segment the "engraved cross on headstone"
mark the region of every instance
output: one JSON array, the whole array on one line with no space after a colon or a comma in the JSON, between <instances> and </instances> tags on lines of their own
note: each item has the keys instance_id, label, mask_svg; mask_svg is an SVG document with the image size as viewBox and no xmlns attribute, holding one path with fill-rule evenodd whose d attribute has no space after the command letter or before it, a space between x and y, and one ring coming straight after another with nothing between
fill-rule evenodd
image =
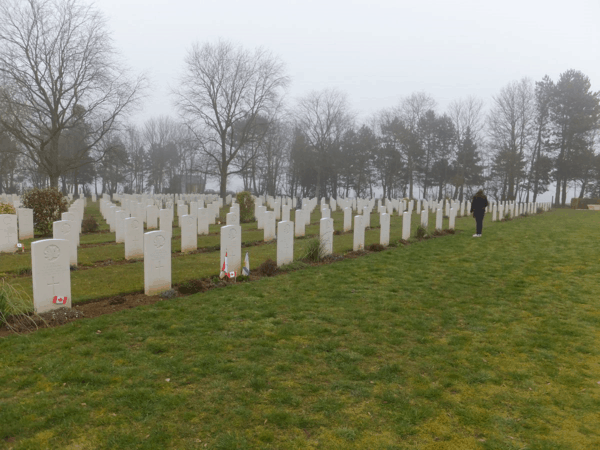
<instances>
[{"instance_id":1,"label":"engraved cross on headstone","mask_svg":"<svg viewBox=\"0 0 600 450\"><path fill-rule=\"evenodd\" d=\"M10 240L11 235L16 234L16 231L14 227L7 227L6 230L6 238L8 243Z\"/></svg>"},{"instance_id":2,"label":"engraved cross on headstone","mask_svg":"<svg viewBox=\"0 0 600 450\"><path fill-rule=\"evenodd\" d=\"M52 275L52 283L48 283L47 285L52 287L53 292L52 295L55 296L55 290L54 286L61 284L58 282L54 282L54 278Z\"/></svg>"},{"instance_id":3,"label":"engraved cross on headstone","mask_svg":"<svg viewBox=\"0 0 600 450\"><path fill-rule=\"evenodd\" d=\"M157 261L156 264L156 268L159 272L160 274L160 269L166 267L160 264L162 263L159 261Z\"/></svg>"}]
</instances>

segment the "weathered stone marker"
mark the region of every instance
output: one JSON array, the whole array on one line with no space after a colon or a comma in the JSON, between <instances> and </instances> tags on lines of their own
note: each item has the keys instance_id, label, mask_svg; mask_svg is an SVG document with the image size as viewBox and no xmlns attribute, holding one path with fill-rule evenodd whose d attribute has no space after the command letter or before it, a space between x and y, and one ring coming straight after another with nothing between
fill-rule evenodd
<instances>
[{"instance_id":1,"label":"weathered stone marker","mask_svg":"<svg viewBox=\"0 0 600 450\"><path fill-rule=\"evenodd\" d=\"M351 217L352 212L352 208L348 207L345 207L343 211L344 212L344 216L343 231L346 232L350 231L352 228L352 215Z\"/></svg>"},{"instance_id":2,"label":"weathered stone marker","mask_svg":"<svg viewBox=\"0 0 600 450\"><path fill-rule=\"evenodd\" d=\"M305 216L306 212L300 209L295 211L295 237L301 237L305 236Z\"/></svg>"},{"instance_id":3,"label":"weathered stone marker","mask_svg":"<svg viewBox=\"0 0 600 450\"><path fill-rule=\"evenodd\" d=\"M327 256L333 254L333 219L320 219L320 240L322 251L322 256Z\"/></svg>"},{"instance_id":4,"label":"weathered stone marker","mask_svg":"<svg viewBox=\"0 0 600 450\"><path fill-rule=\"evenodd\" d=\"M382 213L380 216L380 245L384 246L388 246L390 237L390 214Z\"/></svg>"},{"instance_id":5,"label":"weathered stone marker","mask_svg":"<svg viewBox=\"0 0 600 450\"><path fill-rule=\"evenodd\" d=\"M42 313L54 309L64 307L70 308L72 304L70 274L70 254L72 245L70 241L62 239L47 239L33 242L31 246L32 266L33 296L34 309L36 313Z\"/></svg>"},{"instance_id":6,"label":"weathered stone marker","mask_svg":"<svg viewBox=\"0 0 600 450\"><path fill-rule=\"evenodd\" d=\"M162 230L145 233L143 237L144 247L144 282L145 294L149 296L171 289L171 235L167 232Z\"/></svg>"},{"instance_id":7,"label":"weathered stone marker","mask_svg":"<svg viewBox=\"0 0 600 450\"><path fill-rule=\"evenodd\" d=\"M17 211L18 219L18 223L19 239L23 240L28 239L33 239L34 237L33 209L27 208L18 208Z\"/></svg>"},{"instance_id":8,"label":"weathered stone marker","mask_svg":"<svg viewBox=\"0 0 600 450\"><path fill-rule=\"evenodd\" d=\"M77 246L76 229L74 221L65 220L53 222L53 239L64 239L69 241L70 247L70 266L77 266Z\"/></svg>"},{"instance_id":9,"label":"weathered stone marker","mask_svg":"<svg viewBox=\"0 0 600 450\"><path fill-rule=\"evenodd\" d=\"M220 246L220 268L225 260L225 256L227 253L228 263L228 271L231 272L235 271L239 276L241 273L241 226L229 225L221 227Z\"/></svg>"},{"instance_id":10,"label":"weathered stone marker","mask_svg":"<svg viewBox=\"0 0 600 450\"><path fill-rule=\"evenodd\" d=\"M410 237L411 231L411 213L407 211L403 212L402 234L402 239L407 241Z\"/></svg>"},{"instance_id":11,"label":"weathered stone marker","mask_svg":"<svg viewBox=\"0 0 600 450\"><path fill-rule=\"evenodd\" d=\"M18 238L17 215L9 214L0 214L0 252L13 253L17 250Z\"/></svg>"},{"instance_id":12,"label":"weathered stone marker","mask_svg":"<svg viewBox=\"0 0 600 450\"><path fill-rule=\"evenodd\" d=\"M184 215L180 217L181 221L181 252L188 252L197 250L197 220L195 216L189 215Z\"/></svg>"},{"instance_id":13,"label":"weathered stone marker","mask_svg":"<svg viewBox=\"0 0 600 450\"><path fill-rule=\"evenodd\" d=\"M275 239L275 212L271 211L266 211L268 212L263 213L264 237L264 241L267 242L271 241Z\"/></svg>"},{"instance_id":14,"label":"weathered stone marker","mask_svg":"<svg viewBox=\"0 0 600 450\"><path fill-rule=\"evenodd\" d=\"M160 226L160 230L166 232L170 235L172 235L172 229L173 211L169 209L162 209L159 211L160 223L159 221Z\"/></svg>"},{"instance_id":15,"label":"weathered stone marker","mask_svg":"<svg viewBox=\"0 0 600 450\"><path fill-rule=\"evenodd\" d=\"M124 219L125 241L125 259L127 260L140 258L144 258L144 232L142 220L136 217Z\"/></svg>"},{"instance_id":16,"label":"weathered stone marker","mask_svg":"<svg viewBox=\"0 0 600 450\"><path fill-rule=\"evenodd\" d=\"M364 250L365 234L365 228L363 224L363 216L357 215L354 218L354 223L353 246L353 251Z\"/></svg>"},{"instance_id":17,"label":"weathered stone marker","mask_svg":"<svg viewBox=\"0 0 600 450\"><path fill-rule=\"evenodd\" d=\"M283 265L292 263L294 254L294 222L286 221L279 221L277 229L277 266L279 267Z\"/></svg>"}]
</instances>

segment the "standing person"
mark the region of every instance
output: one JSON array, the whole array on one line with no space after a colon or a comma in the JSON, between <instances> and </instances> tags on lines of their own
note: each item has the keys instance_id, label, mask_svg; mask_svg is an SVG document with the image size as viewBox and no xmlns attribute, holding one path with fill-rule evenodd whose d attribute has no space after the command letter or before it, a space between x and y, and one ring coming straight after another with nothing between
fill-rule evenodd
<instances>
[{"instance_id":1,"label":"standing person","mask_svg":"<svg viewBox=\"0 0 600 450\"><path fill-rule=\"evenodd\" d=\"M481 188L475 195L472 200L470 212L473 213L473 216L476 220L476 234L473 235L473 237L481 237L484 215L485 217L485 208L489 205L487 198Z\"/></svg>"}]
</instances>

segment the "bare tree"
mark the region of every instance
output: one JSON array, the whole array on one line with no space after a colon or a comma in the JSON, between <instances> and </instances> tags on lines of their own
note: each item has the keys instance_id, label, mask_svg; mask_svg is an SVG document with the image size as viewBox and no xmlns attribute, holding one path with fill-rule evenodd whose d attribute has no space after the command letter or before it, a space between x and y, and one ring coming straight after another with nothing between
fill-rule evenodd
<instances>
[{"instance_id":1,"label":"bare tree","mask_svg":"<svg viewBox=\"0 0 600 450\"><path fill-rule=\"evenodd\" d=\"M0 118L0 122L21 144L23 153L47 173L51 186L57 187L61 175L89 162L89 151L108 133L115 127L121 117L127 114L140 98L145 82L144 76L132 80L118 62L103 16L95 9L76 0L5 0L0 3L0 101L5 112ZM68 156L62 155L59 143L63 132L75 128L85 130L85 144ZM99 151L100 158L105 154Z\"/></svg>"},{"instance_id":2,"label":"bare tree","mask_svg":"<svg viewBox=\"0 0 600 450\"><path fill-rule=\"evenodd\" d=\"M339 148L344 132L352 126L354 118L350 110L346 94L334 89L327 89L322 91L314 91L301 98L296 105L295 112L297 127L305 133L310 149L313 153L314 169L317 173L315 197L319 198L323 172L329 157L333 151Z\"/></svg>"},{"instance_id":3,"label":"bare tree","mask_svg":"<svg viewBox=\"0 0 600 450\"><path fill-rule=\"evenodd\" d=\"M428 94L424 92L414 92L409 96L402 98L399 105L394 112L404 123L407 128L416 133L419 121L425 114L428 110L435 110L436 106L436 101Z\"/></svg>"},{"instance_id":4,"label":"bare tree","mask_svg":"<svg viewBox=\"0 0 600 450\"><path fill-rule=\"evenodd\" d=\"M520 180L524 177L525 157L532 144L535 116L535 96L532 81L526 78L515 81L502 88L499 94L493 97L493 105L488 117L488 126L491 147L494 152L494 167L496 172L505 180L502 195L503 199L514 200L518 194Z\"/></svg>"},{"instance_id":5,"label":"bare tree","mask_svg":"<svg viewBox=\"0 0 600 450\"><path fill-rule=\"evenodd\" d=\"M449 105L448 110L448 114L452 120L456 134L456 142L463 142L467 129L471 130L470 131L471 138L477 145L481 145L482 134L485 124L485 117L483 112L484 102L476 97L471 96L453 101Z\"/></svg>"},{"instance_id":6,"label":"bare tree","mask_svg":"<svg viewBox=\"0 0 600 450\"><path fill-rule=\"evenodd\" d=\"M217 168L220 184L220 196L226 196L227 176L245 170L245 165L235 167L231 164L238 154L241 148L254 141L261 141L266 130L259 118L273 119L281 104L283 93L289 82L289 78L285 74L283 62L261 47L251 51L224 41L220 41L214 44L208 43L201 45L195 43L185 59L186 69L181 79L179 89L174 92L180 113L201 144L203 152L213 160Z\"/></svg>"}]
</instances>

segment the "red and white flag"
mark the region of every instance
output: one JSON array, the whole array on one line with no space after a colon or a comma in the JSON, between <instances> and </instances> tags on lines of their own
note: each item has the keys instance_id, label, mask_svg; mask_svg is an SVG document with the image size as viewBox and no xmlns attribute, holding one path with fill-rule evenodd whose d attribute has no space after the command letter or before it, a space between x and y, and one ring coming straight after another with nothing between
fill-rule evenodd
<instances>
[{"instance_id":1,"label":"red and white flag","mask_svg":"<svg viewBox=\"0 0 600 450\"><path fill-rule=\"evenodd\" d=\"M54 296L53 300L53 304L61 304L66 305L67 303L68 297L60 298L61 297Z\"/></svg>"}]
</instances>

